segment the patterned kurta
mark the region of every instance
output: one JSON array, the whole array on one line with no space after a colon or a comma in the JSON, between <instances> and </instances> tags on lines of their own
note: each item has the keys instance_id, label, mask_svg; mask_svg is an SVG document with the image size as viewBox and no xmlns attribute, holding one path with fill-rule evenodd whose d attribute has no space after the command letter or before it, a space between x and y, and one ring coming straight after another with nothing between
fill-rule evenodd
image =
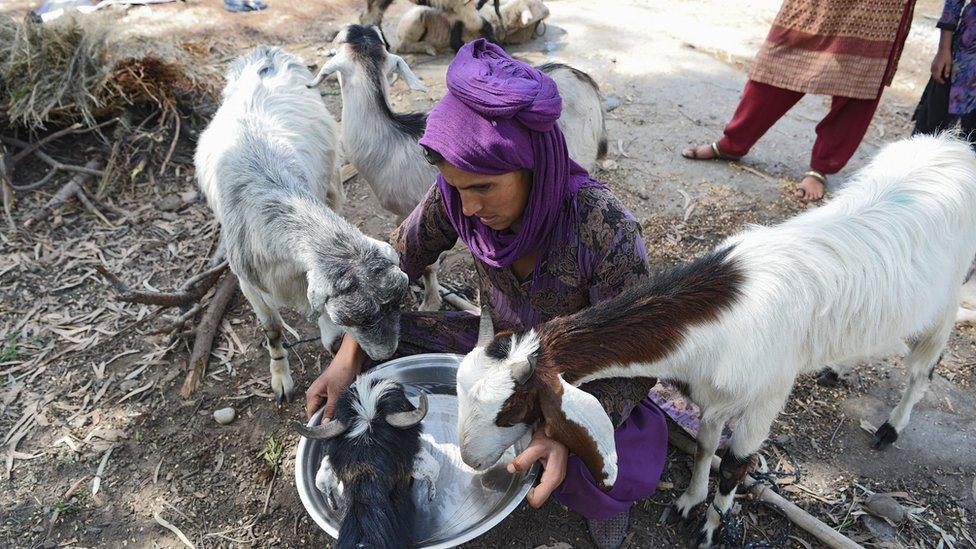
<instances>
[{"instance_id":1,"label":"patterned kurta","mask_svg":"<svg viewBox=\"0 0 976 549\"><path fill-rule=\"evenodd\" d=\"M798 92L874 100L879 96L883 86L890 85L910 26L915 0L785 0L773 23L765 42L754 60L749 75L751 80Z\"/></svg>"},{"instance_id":2,"label":"patterned kurta","mask_svg":"<svg viewBox=\"0 0 976 549\"><path fill-rule=\"evenodd\" d=\"M942 15L937 25L937 28L954 31L952 46L953 67L949 97L949 113L958 116L965 115L976 111L976 1L967 4L965 0L946 0Z\"/></svg>"},{"instance_id":3,"label":"patterned kurta","mask_svg":"<svg viewBox=\"0 0 976 549\"><path fill-rule=\"evenodd\" d=\"M476 278L472 283L482 289L482 300L487 299L496 329L527 329L555 317L574 313L594 303L609 299L632 285L648 278L647 256L638 223L607 188L583 187L571 205L575 229L564 235L552 235L550 241L539 251L535 270L524 280L520 280L511 268L491 268L475 260ZM419 279L425 267L434 263L441 253L454 247L458 237L446 214L439 190L435 184L421 203L391 236L391 243L401 257L401 267L413 281ZM468 353L477 340L479 317L465 312L405 312L401 318L401 341L396 356L428 352ZM615 424L620 425L637 403L647 396L652 384L651 379L602 379L581 387L598 398Z\"/></svg>"}]
</instances>

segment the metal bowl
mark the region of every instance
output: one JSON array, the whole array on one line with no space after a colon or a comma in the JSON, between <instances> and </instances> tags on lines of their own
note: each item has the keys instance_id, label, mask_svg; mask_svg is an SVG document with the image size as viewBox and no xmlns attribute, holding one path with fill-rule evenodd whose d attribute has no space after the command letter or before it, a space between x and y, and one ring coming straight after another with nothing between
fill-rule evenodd
<instances>
[{"instance_id":1,"label":"metal bowl","mask_svg":"<svg viewBox=\"0 0 976 549\"><path fill-rule=\"evenodd\" d=\"M418 502L414 526L415 545L419 548L442 548L453 547L482 535L500 522L518 506L532 486L538 471L538 465L526 473L509 474L504 466L528 443L528 437L508 449L496 466L479 473L461 463L457 442L456 372L462 356L449 354L422 354L392 360L374 369L375 374L394 379L403 385L408 396L414 403L421 392L429 394L430 408L423 422L423 444L437 459L441 468L436 485L436 495L432 501L427 502L425 487L418 482L414 483L414 500ZM331 509L325 497L315 486L315 476L323 457L324 446L321 442L302 437L297 450L295 471L297 488L305 509L321 528L335 539L337 535L342 516ZM320 411L308 424L317 423Z\"/></svg>"}]
</instances>

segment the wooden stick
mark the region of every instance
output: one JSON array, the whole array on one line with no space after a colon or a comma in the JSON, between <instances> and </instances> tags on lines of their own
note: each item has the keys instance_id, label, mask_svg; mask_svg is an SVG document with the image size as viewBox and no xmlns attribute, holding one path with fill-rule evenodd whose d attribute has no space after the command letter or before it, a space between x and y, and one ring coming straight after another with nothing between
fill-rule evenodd
<instances>
[{"instance_id":1,"label":"wooden stick","mask_svg":"<svg viewBox=\"0 0 976 549\"><path fill-rule=\"evenodd\" d=\"M92 176L92 174L86 172L77 174L66 184L39 210L29 219L24 223L25 227L29 228L36 223L42 220L73 197L77 197L78 193ZM92 159L85 165L85 169L99 174L102 173L96 169L101 165L101 159Z\"/></svg>"},{"instance_id":2,"label":"wooden stick","mask_svg":"<svg viewBox=\"0 0 976 549\"><path fill-rule=\"evenodd\" d=\"M815 537L829 547L836 549L864 549L863 547L787 500L761 483L748 476L743 479L743 485L759 500L778 506L791 521ZM675 429L669 429L669 441L673 446L690 455L694 456L697 451L697 443ZM711 469L718 472L722 460L717 456L712 456Z\"/></svg>"},{"instance_id":3,"label":"wooden stick","mask_svg":"<svg viewBox=\"0 0 976 549\"><path fill-rule=\"evenodd\" d=\"M6 147L0 144L0 187L2 191L2 199L4 212L8 225L11 230L15 230L15 224L12 217L11 211L13 203L12 178L12 163L10 163L7 156Z\"/></svg>"},{"instance_id":4,"label":"wooden stick","mask_svg":"<svg viewBox=\"0 0 976 549\"><path fill-rule=\"evenodd\" d=\"M118 121L118 118L114 118L93 126L83 128L80 123L76 123L71 126L55 132L33 143L27 145L24 149L13 156L12 161L14 165L27 156L33 153L48 143L61 137L68 134L84 133L95 130Z\"/></svg>"},{"instance_id":5,"label":"wooden stick","mask_svg":"<svg viewBox=\"0 0 976 549\"><path fill-rule=\"evenodd\" d=\"M194 344L188 364L188 372L181 390L181 396L186 400L197 389L203 378L210 355L214 339L226 309L236 294L238 287L238 278L231 272L222 279L209 305L195 331Z\"/></svg>"},{"instance_id":6,"label":"wooden stick","mask_svg":"<svg viewBox=\"0 0 976 549\"><path fill-rule=\"evenodd\" d=\"M459 309L459 310L471 312L475 314L480 314L480 308L469 301L439 284L438 288L444 300L448 302L451 305Z\"/></svg>"},{"instance_id":7,"label":"wooden stick","mask_svg":"<svg viewBox=\"0 0 976 549\"><path fill-rule=\"evenodd\" d=\"M119 293L119 299L126 302L170 307L183 306L198 302L204 297L209 289L214 286L227 266L226 261L215 268L203 273L203 277L194 276L184 285L185 291L179 292L157 292L134 290L113 273L104 265L100 264L95 267L97 271L105 277L115 288Z\"/></svg>"},{"instance_id":8,"label":"wooden stick","mask_svg":"<svg viewBox=\"0 0 976 549\"><path fill-rule=\"evenodd\" d=\"M66 164L55 159L40 150L34 150L33 153L44 162L57 169L101 177L105 174L101 170L87 166L79 166L72 164ZM31 147L31 144L14 138L0 136L0 141L23 148Z\"/></svg>"}]
</instances>

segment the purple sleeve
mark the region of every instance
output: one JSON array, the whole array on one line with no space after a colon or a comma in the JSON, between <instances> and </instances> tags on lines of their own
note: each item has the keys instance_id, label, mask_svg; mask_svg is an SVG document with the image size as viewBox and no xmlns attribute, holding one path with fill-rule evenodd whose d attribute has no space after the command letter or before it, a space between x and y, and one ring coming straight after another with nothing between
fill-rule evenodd
<instances>
[{"instance_id":1,"label":"purple sleeve","mask_svg":"<svg viewBox=\"0 0 976 549\"><path fill-rule=\"evenodd\" d=\"M612 298L633 285L648 279L647 253L640 231L640 225L611 192L605 188L595 191L581 193L578 205L581 215L581 245L585 251L590 263L585 270L589 276L589 294L591 305Z\"/></svg>"},{"instance_id":2,"label":"purple sleeve","mask_svg":"<svg viewBox=\"0 0 976 549\"><path fill-rule=\"evenodd\" d=\"M955 31L959 23L960 15L966 0L946 0L944 6L943 12L941 17L937 24L937 27L944 30L950 30Z\"/></svg>"},{"instance_id":3,"label":"purple sleeve","mask_svg":"<svg viewBox=\"0 0 976 549\"><path fill-rule=\"evenodd\" d=\"M446 214L437 185L432 185L422 201L391 235L390 242L400 256L400 267L412 281L418 280L426 267L435 263L442 252L449 250L455 245L458 236Z\"/></svg>"}]
</instances>

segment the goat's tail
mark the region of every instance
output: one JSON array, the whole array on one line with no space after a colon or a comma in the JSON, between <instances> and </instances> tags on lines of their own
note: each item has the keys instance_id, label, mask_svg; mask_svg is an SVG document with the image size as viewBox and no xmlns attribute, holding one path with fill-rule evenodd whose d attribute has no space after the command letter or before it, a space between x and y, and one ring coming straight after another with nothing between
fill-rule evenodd
<instances>
[{"instance_id":1,"label":"goat's tail","mask_svg":"<svg viewBox=\"0 0 976 549\"><path fill-rule=\"evenodd\" d=\"M346 487L344 491L348 507L340 527L336 549L378 548L405 549L412 546L412 531L415 508L409 489L395 490L391 493L387 493L388 487L385 483L370 482L370 478L365 478Z\"/></svg>"}]
</instances>

